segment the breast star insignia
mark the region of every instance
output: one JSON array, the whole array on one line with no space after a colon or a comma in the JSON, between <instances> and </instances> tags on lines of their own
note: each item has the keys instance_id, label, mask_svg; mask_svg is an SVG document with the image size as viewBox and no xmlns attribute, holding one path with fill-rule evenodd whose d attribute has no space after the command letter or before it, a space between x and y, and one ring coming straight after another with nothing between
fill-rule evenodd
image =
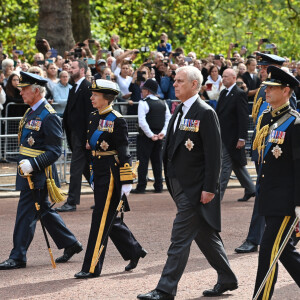
<instances>
[{"instance_id":1,"label":"breast star insignia","mask_svg":"<svg viewBox=\"0 0 300 300\"><path fill-rule=\"evenodd\" d=\"M100 145L101 148L105 151L109 148L109 144L105 141L103 140Z\"/></svg>"},{"instance_id":2,"label":"breast star insignia","mask_svg":"<svg viewBox=\"0 0 300 300\"><path fill-rule=\"evenodd\" d=\"M31 148L34 144L35 142L35 141L33 137L31 135L27 140L28 143Z\"/></svg>"},{"instance_id":3,"label":"breast star insignia","mask_svg":"<svg viewBox=\"0 0 300 300\"><path fill-rule=\"evenodd\" d=\"M193 149L194 145L193 140L192 142L189 138L185 143L186 148L190 151Z\"/></svg>"},{"instance_id":4,"label":"breast star insignia","mask_svg":"<svg viewBox=\"0 0 300 300\"><path fill-rule=\"evenodd\" d=\"M272 152L276 159L278 159L279 156L281 156L282 152L281 148L277 145L274 147L273 146Z\"/></svg>"}]
</instances>

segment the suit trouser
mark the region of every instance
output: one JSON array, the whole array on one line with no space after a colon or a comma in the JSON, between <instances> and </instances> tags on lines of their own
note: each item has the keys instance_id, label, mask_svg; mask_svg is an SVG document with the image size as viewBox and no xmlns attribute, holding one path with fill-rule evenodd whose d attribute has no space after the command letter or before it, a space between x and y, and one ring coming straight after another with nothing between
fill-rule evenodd
<instances>
[{"instance_id":1,"label":"suit trouser","mask_svg":"<svg viewBox=\"0 0 300 300\"><path fill-rule=\"evenodd\" d=\"M245 190L245 194L251 194L255 193L255 187L247 170L245 166L242 166L238 164L233 161L224 144L222 144L222 167L220 179L220 199L222 200L229 181L232 170L234 172L242 186Z\"/></svg>"},{"instance_id":2,"label":"suit trouser","mask_svg":"<svg viewBox=\"0 0 300 300\"><path fill-rule=\"evenodd\" d=\"M138 180L137 189L144 191L146 187L147 183L147 178L149 159L151 160L152 169L155 180L154 186L155 190L159 191L162 190L162 140L153 141L145 135L138 135L137 140L137 157L140 163L138 170Z\"/></svg>"},{"instance_id":3,"label":"suit trouser","mask_svg":"<svg viewBox=\"0 0 300 300\"><path fill-rule=\"evenodd\" d=\"M36 224L34 221L36 216L36 210L34 201L31 190L23 190L20 194L20 199L18 204L16 220L13 237L14 246L9 257L12 259L20 261L26 261L26 254L34 235ZM35 190L36 195L40 204L43 222L46 229L59 249L70 247L72 245L77 241L75 237L66 226L64 222L58 213L52 209L49 209L50 205L48 198L48 192L46 188L42 190ZM47 210L49 211L45 214L42 214ZM41 241L41 243L46 243L45 241Z\"/></svg>"},{"instance_id":4,"label":"suit trouser","mask_svg":"<svg viewBox=\"0 0 300 300\"><path fill-rule=\"evenodd\" d=\"M72 154L70 168L70 180L68 196L67 200L68 204L73 205L80 204L81 184L82 180L82 174L89 183L90 175L89 163L87 157L87 152L82 146L80 141L75 132L71 132Z\"/></svg>"},{"instance_id":5,"label":"suit trouser","mask_svg":"<svg viewBox=\"0 0 300 300\"><path fill-rule=\"evenodd\" d=\"M191 243L194 240L212 267L217 271L218 277L218 283L233 283L238 282L230 267L224 248L223 243L217 231L210 227L201 215L200 215L184 193L177 179L173 178L169 178L169 181L172 192L173 198L177 207L177 213L173 225L171 240L171 244L168 251L168 258L157 286L157 289L173 295L176 295L178 283L183 273L189 257Z\"/></svg>"},{"instance_id":6,"label":"suit trouser","mask_svg":"<svg viewBox=\"0 0 300 300\"><path fill-rule=\"evenodd\" d=\"M273 260L272 253L276 256L276 255L294 220L295 216L292 216L288 221L287 217L280 216L274 217L265 216L266 225L260 247L258 266L254 295L255 295L261 284ZM290 238L280 257L280 261L300 288L300 253L296 251L294 244ZM266 300L271 299L277 279L278 271L278 262L274 268L274 273L270 275L268 280L258 299Z\"/></svg>"}]
</instances>

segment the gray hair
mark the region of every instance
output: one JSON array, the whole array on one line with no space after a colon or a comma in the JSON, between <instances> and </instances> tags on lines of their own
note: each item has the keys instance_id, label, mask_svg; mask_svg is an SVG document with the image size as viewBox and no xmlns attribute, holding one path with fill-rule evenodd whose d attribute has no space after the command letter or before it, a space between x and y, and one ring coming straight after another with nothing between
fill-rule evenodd
<instances>
[{"instance_id":1,"label":"gray hair","mask_svg":"<svg viewBox=\"0 0 300 300\"><path fill-rule=\"evenodd\" d=\"M113 53L114 58L116 58L120 56L120 55L124 53L125 52L121 49L116 49Z\"/></svg>"},{"instance_id":2,"label":"gray hair","mask_svg":"<svg viewBox=\"0 0 300 300\"><path fill-rule=\"evenodd\" d=\"M187 78L189 81L193 81L196 80L197 82L197 86L198 92L200 89L203 81L203 77L201 71L197 68L193 66L184 66L182 67L178 67L180 68L176 69L176 74L181 71L186 72L187 76Z\"/></svg>"},{"instance_id":3,"label":"gray hair","mask_svg":"<svg viewBox=\"0 0 300 300\"><path fill-rule=\"evenodd\" d=\"M35 84L31 85L31 88L34 93L36 89L38 89L42 97L44 97L46 93L46 88L44 86L36 85L38 84Z\"/></svg>"},{"instance_id":4,"label":"gray hair","mask_svg":"<svg viewBox=\"0 0 300 300\"><path fill-rule=\"evenodd\" d=\"M2 69L5 73L7 66L11 65L14 66L14 61L12 59L8 58L7 58L3 60L2 63Z\"/></svg>"}]
</instances>

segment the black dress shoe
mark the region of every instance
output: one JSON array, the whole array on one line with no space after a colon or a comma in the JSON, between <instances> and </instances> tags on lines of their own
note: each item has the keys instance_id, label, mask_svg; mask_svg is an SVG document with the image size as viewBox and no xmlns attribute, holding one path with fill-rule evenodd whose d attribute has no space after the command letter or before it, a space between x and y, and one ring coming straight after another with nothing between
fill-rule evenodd
<instances>
[{"instance_id":1,"label":"black dress shoe","mask_svg":"<svg viewBox=\"0 0 300 300\"><path fill-rule=\"evenodd\" d=\"M97 274L86 272L81 271L77 273L73 276L79 279L95 278L100 276L101 275Z\"/></svg>"},{"instance_id":2,"label":"black dress shoe","mask_svg":"<svg viewBox=\"0 0 300 300\"><path fill-rule=\"evenodd\" d=\"M244 197L237 200L237 201L241 202L245 202L249 200L251 197L255 197L256 193L255 192L251 194L246 194L243 196Z\"/></svg>"},{"instance_id":3,"label":"black dress shoe","mask_svg":"<svg viewBox=\"0 0 300 300\"><path fill-rule=\"evenodd\" d=\"M60 207L55 209L58 212L67 212L76 211L76 205L71 205L66 202L65 204Z\"/></svg>"},{"instance_id":4,"label":"black dress shoe","mask_svg":"<svg viewBox=\"0 0 300 300\"><path fill-rule=\"evenodd\" d=\"M145 190L134 189L133 191L132 189L130 193L135 194L145 194Z\"/></svg>"},{"instance_id":5,"label":"black dress shoe","mask_svg":"<svg viewBox=\"0 0 300 300\"><path fill-rule=\"evenodd\" d=\"M78 241L71 246L72 247L65 248L64 253L63 255L55 260L56 263L64 263L68 261L74 254L80 253L83 249L82 244Z\"/></svg>"},{"instance_id":6,"label":"black dress shoe","mask_svg":"<svg viewBox=\"0 0 300 300\"><path fill-rule=\"evenodd\" d=\"M236 289L238 288L238 284L236 283L226 284L218 283L213 287L215 288L203 291L203 295L209 297L219 296L223 294L223 293L227 291L231 291Z\"/></svg>"},{"instance_id":7,"label":"black dress shoe","mask_svg":"<svg viewBox=\"0 0 300 300\"><path fill-rule=\"evenodd\" d=\"M246 240L242 245L235 249L235 252L240 253L245 253L256 252L258 249L257 245L256 245L250 241Z\"/></svg>"},{"instance_id":8,"label":"black dress shoe","mask_svg":"<svg viewBox=\"0 0 300 300\"><path fill-rule=\"evenodd\" d=\"M142 248L140 255L140 256L131 260L130 260L129 264L125 267L125 271L129 271L135 268L136 268L140 258L144 258L147 255L147 251L146 250Z\"/></svg>"},{"instance_id":9,"label":"black dress shoe","mask_svg":"<svg viewBox=\"0 0 300 300\"><path fill-rule=\"evenodd\" d=\"M157 290L154 290L150 292L145 294L140 294L136 297L139 299L144 300L174 300L174 296L170 294Z\"/></svg>"},{"instance_id":10,"label":"black dress shoe","mask_svg":"<svg viewBox=\"0 0 300 300\"><path fill-rule=\"evenodd\" d=\"M0 270L7 270L12 269L25 268L26 266L26 262L21 261L17 261L13 259L7 259L7 260L1 263L0 266Z\"/></svg>"}]
</instances>

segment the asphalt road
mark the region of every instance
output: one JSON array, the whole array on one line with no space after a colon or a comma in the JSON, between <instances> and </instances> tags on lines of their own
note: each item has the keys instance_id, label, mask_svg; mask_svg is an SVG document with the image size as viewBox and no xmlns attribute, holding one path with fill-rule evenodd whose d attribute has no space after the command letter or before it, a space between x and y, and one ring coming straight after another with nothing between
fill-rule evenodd
<instances>
[{"instance_id":1,"label":"asphalt road","mask_svg":"<svg viewBox=\"0 0 300 300\"><path fill-rule=\"evenodd\" d=\"M11 299L99 299L136 299L136 295L154 289L159 278L166 259L167 250L169 246L172 223L176 212L175 206L168 193L159 194L147 193L143 195L130 195L131 212L125 215L125 222L148 253L145 258L140 260L138 267L133 272L125 272L124 268L127 264L122 259L113 244L109 242L102 274L99 278L84 280L75 279L74 274L81 270L84 252L74 256L69 263L57 265L57 269L52 269L48 253L39 223L33 241L28 252L27 268L18 270L0 271L0 300ZM242 189L229 189L226 193L222 205L222 236L231 265L239 281L239 289L225 294L214 299L251 299L256 273L258 253L246 254L235 254L234 249L242 243L247 234L253 206L253 198L244 204L236 201L243 193ZM176 299L193 300L206 298L201 296L204 289L211 288L216 282L216 274L193 242L188 264L179 285ZM0 261L7 259L12 247L12 237L18 198L5 198L0 200ZM76 212L62 214L64 221L85 247L87 243L91 217L90 207L94 201L91 195L82 196L81 203ZM296 300L300 299L299 289L281 264L279 270L279 275L273 299L282 300ZM62 250L57 250L52 240L50 240L54 257L62 255Z\"/></svg>"}]
</instances>

